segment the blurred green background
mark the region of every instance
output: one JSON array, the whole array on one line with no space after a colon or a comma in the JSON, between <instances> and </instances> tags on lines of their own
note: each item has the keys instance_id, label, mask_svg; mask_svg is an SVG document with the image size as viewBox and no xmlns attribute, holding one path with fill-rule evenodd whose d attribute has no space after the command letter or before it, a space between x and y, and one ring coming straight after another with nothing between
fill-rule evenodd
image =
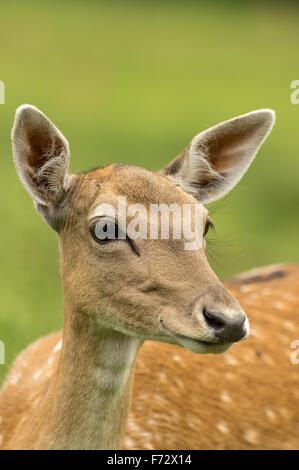
<instances>
[{"instance_id":1,"label":"blurred green background","mask_svg":"<svg viewBox=\"0 0 299 470\"><path fill-rule=\"evenodd\" d=\"M31 103L41 108L63 132L70 142L72 154L71 169L76 171L111 162L127 162L155 170L164 165L182 149L196 133L219 122L255 109L269 107L277 112L276 126L243 181L217 208L213 216L218 242L210 245L215 270L222 279L240 271L264 264L298 260L299 155L298 150L299 105L292 105L290 99L292 81L299 78L297 45L299 37L298 24L298 11L293 4L286 3L224 2L116 1L110 2L74 1L14 2L1 3L0 32L0 78L6 85L6 102L0 106L1 204L0 340L6 344L6 362L10 363L19 351L37 337L59 329L62 322L62 308L57 241L56 236L34 211L33 204L18 180L12 163L10 133L16 107L24 103ZM0 365L0 382L8 367Z\"/></svg>"}]
</instances>

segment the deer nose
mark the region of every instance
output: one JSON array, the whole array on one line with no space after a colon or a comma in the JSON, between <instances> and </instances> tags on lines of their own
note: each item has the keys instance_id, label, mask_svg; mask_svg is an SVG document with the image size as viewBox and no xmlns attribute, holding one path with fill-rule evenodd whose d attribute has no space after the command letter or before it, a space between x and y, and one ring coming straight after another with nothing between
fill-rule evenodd
<instances>
[{"instance_id":1,"label":"deer nose","mask_svg":"<svg viewBox=\"0 0 299 470\"><path fill-rule=\"evenodd\" d=\"M203 311L203 316L207 325L214 330L215 335L219 341L224 342L236 342L242 339L246 334L245 324L246 316L243 312L232 318L227 317L226 315L222 313L209 310L205 308Z\"/></svg>"}]
</instances>

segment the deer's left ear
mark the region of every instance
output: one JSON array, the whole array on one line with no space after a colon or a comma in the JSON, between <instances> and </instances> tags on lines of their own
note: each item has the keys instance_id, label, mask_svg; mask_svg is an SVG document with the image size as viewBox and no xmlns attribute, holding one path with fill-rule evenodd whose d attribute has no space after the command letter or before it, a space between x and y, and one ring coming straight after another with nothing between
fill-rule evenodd
<instances>
[{"instance_id":1,"label":"deer's left ear","mask_svg":"<svg viewBox=\"0 0 299 470\"><path fill-rule=\"evenodd\" d=\"M71 178L68 167L70 156L68 142L61 133L47 117L39 110L35 107L30 105L24 105L17 108L15 120L12 132L13 156L17 172L25 188L33 199L38 210L48 223L55 229L55 216L70 184Z\"/></svg>"},{"instance_id":2,"label":"deer's left ear","mask_svg":"<svg viewBox=\"0 0 299 470\"><path fill-rule=\"evenodd\" d=\"M273 110L264 110L254 111L219 124L195 136L187 148L166 167L161 171L165 176L188 193L192 194L202 203L212 202L224 196L237 184L249 167L261 145L271 130L275 120L275 114Z\"/></svg>"}]
</instances>

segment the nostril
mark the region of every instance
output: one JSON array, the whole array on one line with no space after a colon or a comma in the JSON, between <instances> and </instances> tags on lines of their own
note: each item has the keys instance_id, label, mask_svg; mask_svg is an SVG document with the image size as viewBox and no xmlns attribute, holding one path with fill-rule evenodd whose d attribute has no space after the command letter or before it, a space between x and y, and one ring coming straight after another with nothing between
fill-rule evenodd
<instances>
[{"instance_id":1,"label":"nostril","mask_svg":"<svg viewBox=\"0 0 299 470\"><path fill-rule=\"evenodd\" d=\"M207 310L205 307L203 310L203 315L207 324L211 327L217 330L221 329L225 327L225 321L222 316L221 314Z\"/></svg>"}]
</instances>

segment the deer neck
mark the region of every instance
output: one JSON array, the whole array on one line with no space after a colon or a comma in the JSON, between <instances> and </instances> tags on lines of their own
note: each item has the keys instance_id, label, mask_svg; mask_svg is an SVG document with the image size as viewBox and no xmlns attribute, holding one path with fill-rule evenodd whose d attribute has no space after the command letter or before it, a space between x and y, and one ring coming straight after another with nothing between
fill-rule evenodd
<instances>
[{"instance_id":1,"label":"deer neck","mask_svg":"<svg viewBox=\"0 0 299 470\"><path fill-rule=\"evenodd\" d=\"M51 395L54 399L51 404L50 423L50 438L46 437L47 442L52 442L51 447L55 448L78 449L116 449L121 447L128 413L130 405L135 359L141 345L141 341L112 330L101 329L96 332L91 332L88 323L75 328L68 321L71 317L65 314L65 323L63 333L62 348L56 378Z\"/></svg>"}]
</instances>

